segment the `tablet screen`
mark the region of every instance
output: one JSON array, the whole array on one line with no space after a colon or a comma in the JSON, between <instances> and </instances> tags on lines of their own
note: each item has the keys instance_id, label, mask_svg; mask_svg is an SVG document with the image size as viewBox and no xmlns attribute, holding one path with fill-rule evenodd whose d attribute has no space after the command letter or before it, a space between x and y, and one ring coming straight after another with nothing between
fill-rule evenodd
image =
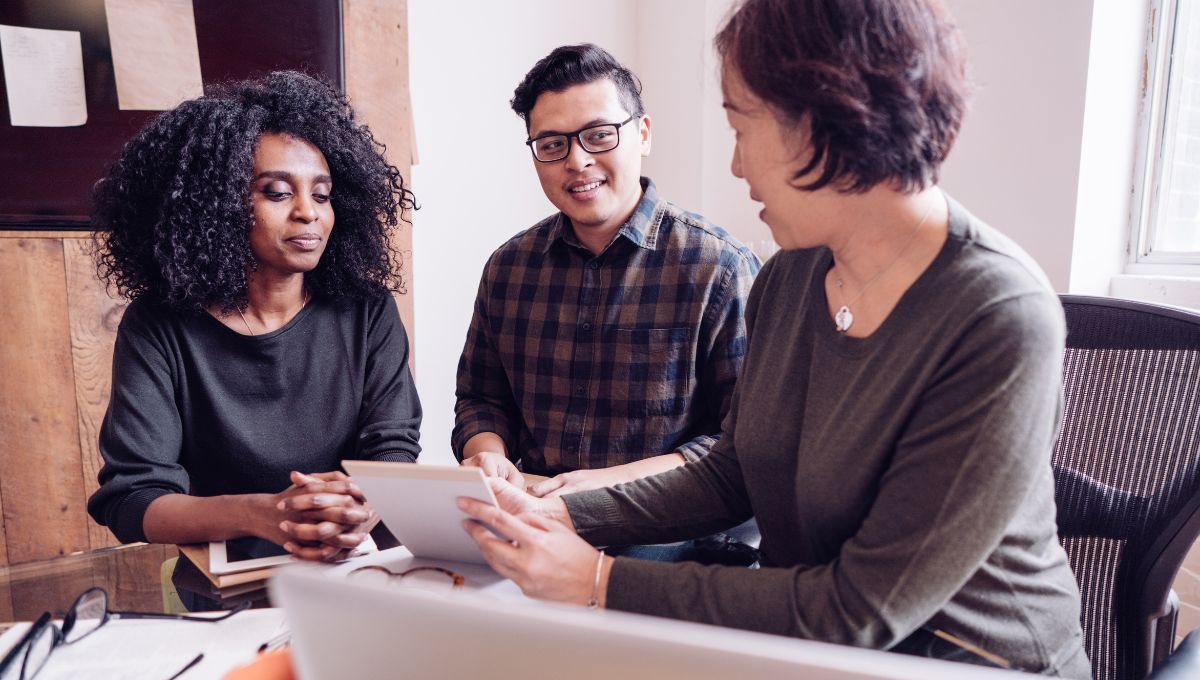
<instances>
[{"instance_id":1,"label":"tablet screen","mask_svg":"<svg viewBox=\"0 0 1200 680\"><path fill-rule=\"evenodd\" d=\"M250 536L225 540L226 560L229 564L268 557L281 556L290 554L283 547L271 542L257 537Z\"/></svg>"}]
</instances>

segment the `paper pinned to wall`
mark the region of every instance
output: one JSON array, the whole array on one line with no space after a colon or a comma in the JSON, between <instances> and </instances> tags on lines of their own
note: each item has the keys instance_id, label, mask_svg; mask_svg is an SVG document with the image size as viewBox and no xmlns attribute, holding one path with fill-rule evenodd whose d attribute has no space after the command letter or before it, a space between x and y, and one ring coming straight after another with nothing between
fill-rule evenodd
<instances>
[{"instance_id":1,"label":"paper pinned to wall","mask_svg":"<svg viewBox=\"0 0 1200 680\"><path fill-rule=\"evenodd\" d=\"M11 125L16 126L47 127L67 127L84 125L87 120L87 113L80 32L52 30L0 25L0 53L3 63Z\"/></svg>"},{"instance_id":2,"label":"paper pinned to wall","mask_svg":"<svg viewBox=\"0 0 1200 680\"><path fill-rule=\"evenodd\" d=\"M170 110L185 100L201 96L203 89L192 0L104 0L117 87L119 109L124 110Z\"/></svg>"}]
</instances>

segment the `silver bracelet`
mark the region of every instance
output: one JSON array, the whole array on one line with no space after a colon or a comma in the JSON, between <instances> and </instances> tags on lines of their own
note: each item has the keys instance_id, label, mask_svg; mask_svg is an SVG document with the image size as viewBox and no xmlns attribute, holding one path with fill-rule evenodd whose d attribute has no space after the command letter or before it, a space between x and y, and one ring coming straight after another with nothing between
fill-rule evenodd
<instances>
[{"instance_id":1,"label":"silver bracelet","mask_svg":"<svg viewBox=\"0 0 1200 680\"><path fill-rule=\"evenodd\" d=\"M587 602L586 606L590 609L597 609L600 602L598 601L603 562L605 554L603 549L600 549L598 557L592 593L590 598Z\"/></svg>"}]
</instances>

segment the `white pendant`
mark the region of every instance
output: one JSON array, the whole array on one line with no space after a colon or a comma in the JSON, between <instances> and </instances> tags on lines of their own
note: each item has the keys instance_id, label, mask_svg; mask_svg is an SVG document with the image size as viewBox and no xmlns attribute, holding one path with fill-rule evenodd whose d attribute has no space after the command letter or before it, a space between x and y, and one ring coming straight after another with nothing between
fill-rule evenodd
<instances>
[{"instance_id":1,"label":"white pendant","mask_svg":"<svg viewBox=\"0 0 1200 680\"><path fill-rule=\"evenodd\" d=\"M854 317L847 305L842 305L835 315L835 324L837 331L844 333L848 331L854 322Z\"/></svg>"}]
</instances>

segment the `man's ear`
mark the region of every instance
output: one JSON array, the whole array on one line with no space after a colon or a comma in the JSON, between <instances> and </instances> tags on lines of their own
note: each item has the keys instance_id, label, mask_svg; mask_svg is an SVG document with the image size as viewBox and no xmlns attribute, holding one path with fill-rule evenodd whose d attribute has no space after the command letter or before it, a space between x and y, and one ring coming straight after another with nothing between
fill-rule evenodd
<instances>
[{"instance_id":1,"label":"man's ear","mask_svg":"<svg viewBox=\"0 0 1200 680\"><path fill-rule=\"evenodd\" d=\"M639 121L639 137L641 148L641 156L646 157L650 155L652 137L651 132L651 119L649 115L643 115Z\"/></svg>"}]
</instances>

